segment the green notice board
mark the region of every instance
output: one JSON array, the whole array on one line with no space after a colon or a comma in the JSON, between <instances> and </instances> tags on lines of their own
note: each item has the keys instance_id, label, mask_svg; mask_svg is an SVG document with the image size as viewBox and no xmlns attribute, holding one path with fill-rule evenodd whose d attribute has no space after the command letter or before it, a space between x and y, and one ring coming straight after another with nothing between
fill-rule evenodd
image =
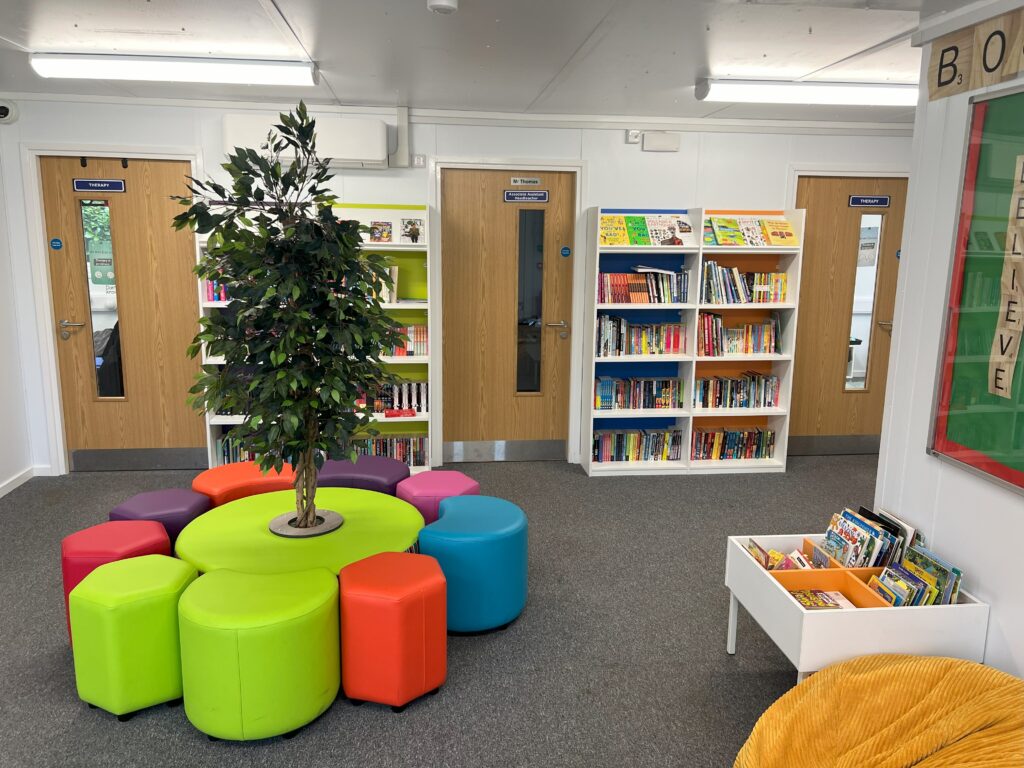
<instances>
[{"instance_id":1,"label":"green notice board","mask_svg":"<svg viewBox=\"0 0 1024 768\"><path fill-rule=\"evenodd\" d=\"M935 409L932 451L1016 486L1024 488L1024 363L1017 362L1024 322L1024 93L973 102L971 123L948 307L948 321L942 351L939 394Z\"/></svg>"}]
</instances>

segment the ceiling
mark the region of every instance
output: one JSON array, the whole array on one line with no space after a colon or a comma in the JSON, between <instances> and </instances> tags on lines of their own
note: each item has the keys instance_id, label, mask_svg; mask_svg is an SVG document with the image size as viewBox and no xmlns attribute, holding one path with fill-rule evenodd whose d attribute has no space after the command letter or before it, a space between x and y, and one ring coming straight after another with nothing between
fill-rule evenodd
<instances>
[{"instance_id":1,"label":"ceiling","mask_svg":"<svg viewBox=\"0 0 1024 768\"><path fill-rule=\"evenodd\" d=\"M429 12L424 0L6 0L0 6L0 92L285 102L305 97L306 102L522 113L757 119L910 122L914 111L906 108L855 108L710 104L695 100L692 85L700 76L916 83L921 53L910 46L908 36L923 15L942 13L963 4L952 0L729 0L461 0L460 12L446 17ZM321 70L320 84L313 88L178 84L42 79L31 71L27 54L36 51L119 53L301 60L312 59Z\"/></svg>"}]
</instances>

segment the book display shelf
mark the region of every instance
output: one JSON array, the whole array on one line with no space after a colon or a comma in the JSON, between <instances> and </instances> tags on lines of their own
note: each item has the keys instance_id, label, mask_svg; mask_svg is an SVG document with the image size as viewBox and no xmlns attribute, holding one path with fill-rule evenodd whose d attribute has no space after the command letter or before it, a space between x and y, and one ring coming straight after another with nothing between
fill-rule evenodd
<instances>
[{"instance_id":1,"label":"book display shelf","mask_svg":"<svg viewBox=\"0 0 1024 768\"><path fill-rule=\"evenodd\" d=\"M430 261L426 205L340 204L337 209L337 217L359 220L370 231L363 235L363 250L387 255L391 262L391 275L396 287L383 303L385 309L408 333L410 340L404 348L384 350L380 360L408 383L379 394L373 405L381 407L372 413L378 435L360 441L358 451L378 455L385 455L405 461L414 473L430 468L430 396L435 392L429 363L430 323L431 314L428 293ZM245 415L207 414L208 458L210 467L250 458L239 453L226 434L232 425L244 422ZM201 313L221 311L230 304L230 287L207 286L203 281L199 285ZM223 359L203 353L203 364L223 365ZM200 256L206 244L201 241L197 245Z\"/></svg>"},{"instance_id":2,"label":"book display shelf","mask_svg":"<svg viewBox=\"0 0 1024 768\"><path fill-rule=\"evenodd\" d=\"M871 576L880 574L882 568L844 568L768 571L746 549L750 536L730 536L727 545L725 584L730 590L726 651L735 654L738 605L742 605L796 668L798 682L819 669L860 655L886 653L955 657L983 663L990 607L961 588L955 604L892 607L866 585ZM811 610L801 605L790 591L805 589L836 590L857 607L827 610ZM820 534L753 536L761 546L784 552L800 549L810 557L811 544L819 544L826 537Z\"/></svg>"},{"instance_id":3,"label":"book display shelf","mask_svg":"<svg viewBox=\"0 0 1024 768\"><path fill-rule=\"evenodd\" d=\"M588 220L589 266L587 300L590 378L584 385L582 465L590 476L740 472L780 472L785 470L805 216L803 210L591 209Z\"/></svg>"}]
</instances>

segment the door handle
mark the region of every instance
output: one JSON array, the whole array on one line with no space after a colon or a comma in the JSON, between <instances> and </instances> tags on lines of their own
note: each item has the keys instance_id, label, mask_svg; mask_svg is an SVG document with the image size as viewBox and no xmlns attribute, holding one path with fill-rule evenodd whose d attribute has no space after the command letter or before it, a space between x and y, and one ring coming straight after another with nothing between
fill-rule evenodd
<instances>
[{"instance_id":1,"label":"door handle","mask_svg":"<svg viewBox=\"0 0 1024 768\"><path fill-rule=\"evenodd\" d=\"M568 326L566 321L563 320L556 323L550 323L552 322L545 323L545 326L550 327L567 328Z\"/></svg>"},{"instance_id":2,"label":"door handle","mask_svg":"<svg viewBox=\"0 0 1024 768\"><path fill-rule=\"evenodd\" d=\"M84 322L73 322L66 320L61 319L59 323L61 328L82 327L86 326Z\"/></svg>"}]
</instances>

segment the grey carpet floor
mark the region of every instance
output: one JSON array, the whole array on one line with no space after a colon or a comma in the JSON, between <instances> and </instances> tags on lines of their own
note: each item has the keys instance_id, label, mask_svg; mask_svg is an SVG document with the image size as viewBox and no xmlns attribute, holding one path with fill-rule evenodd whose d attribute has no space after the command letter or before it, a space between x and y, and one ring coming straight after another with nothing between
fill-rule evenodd
<instances>
[{"instance_id":1,"label":"grey carpet floor","mask_svg":"<svg viewBox=\"0 0 1024 768\"><path fill-rule=\"evenodd\" d=\"M761 712L795 683L795 671L755 623L741 609L737 655L724 653L728 593L723 584L726 535L822 531L832 513L847 504L871 504L877 457L792 457L787 474L674 478L587 478L578 467L557 463L460 465L481 482L482 493L510 498L527 510L530 526L529 603L522 617L503 633L449 639L449 678L440 694L413 704L401 715L374 704L356 708L341 700L295 738L246 743L211 742L189 725L182 708L153 707L125 724L77 700L62 605L58 542L68 533L103 520L110 508L134 492L188 484L194 472L89 473L33 480L0 500L0 766L146 766L239 767L280 766L488 768L520 766L671 766L728 767Z\"/></svg>"}]
</instances>

